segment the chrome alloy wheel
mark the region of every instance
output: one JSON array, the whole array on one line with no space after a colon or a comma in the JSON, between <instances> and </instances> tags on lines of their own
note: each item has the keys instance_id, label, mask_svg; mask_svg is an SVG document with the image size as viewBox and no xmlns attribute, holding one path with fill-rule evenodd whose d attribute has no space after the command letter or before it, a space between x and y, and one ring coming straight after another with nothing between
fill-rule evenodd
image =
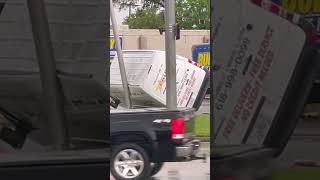
<instances>
[{"instance_id":1,"label":"chrome alloy wheel","mask_svg":"<svg viewBox=\"0 0 320 180\"><path fill-rule=\"evenodd\" d=\"M144 168L144 160L142 155L137 151L133 149L124 149L117 154L114 159L114 168L118 175L119 175L123 178L135 178L141 174Z\"/></svg>"}]
</instances>

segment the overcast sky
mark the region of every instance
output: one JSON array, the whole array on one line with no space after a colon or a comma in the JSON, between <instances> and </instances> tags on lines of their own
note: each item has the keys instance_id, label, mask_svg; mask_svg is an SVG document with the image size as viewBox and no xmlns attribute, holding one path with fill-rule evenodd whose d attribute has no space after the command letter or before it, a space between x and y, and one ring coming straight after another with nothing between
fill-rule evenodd
<instances>
[{"instance_id":1,"label":"overcast sky","mask_svg":"<svg viewBox=\"0 0 320 180\"><path fill-rule=\"evenodd\" d=\"M118 7L115 7L114 10L115 10L115 14L117 21L117 22L120 26L123 22L125 17L127 17L129 14L129 9L127 8L123 9L120 11ZM132 11L133 14L135 12L135 8L132 8L131 12ZM142 5L141 1L139 4L138 2L138 5Z\"/></svg>"},{"instance_id":2,"label":"overcast sky","mask_svg":"<svg viewBox=\"0 0 320 180\"><path fill-rule=\"evenodd\" d=\"M123 10L119 11L119 9L115 8L115 15L117 19L117 22L119 25L122 24L123 21L125 17L127 17L129 15L129 11L127 10Z\"/></svg>"}]
</instances>

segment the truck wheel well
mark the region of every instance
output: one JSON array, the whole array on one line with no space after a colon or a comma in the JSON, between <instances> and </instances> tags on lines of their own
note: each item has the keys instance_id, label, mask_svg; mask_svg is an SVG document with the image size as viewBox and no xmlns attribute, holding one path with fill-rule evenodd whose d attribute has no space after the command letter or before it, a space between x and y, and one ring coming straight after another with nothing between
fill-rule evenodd
<instances>
[{"instance_id":1,"label":"truck wheel well","mask_svg":"<svg viewBox=\"0 0 320 180\"><path fill-rule=\"evenodd\" d=\"M111 138L111 145L114 146L119 145L125 143L133 143L137 144L146 150L148 154L151 158L152 154L153 148L152 140L150 138L143 134L139 133L120 133L122 134L112 135Z\"/></svg>"}]
</instances>

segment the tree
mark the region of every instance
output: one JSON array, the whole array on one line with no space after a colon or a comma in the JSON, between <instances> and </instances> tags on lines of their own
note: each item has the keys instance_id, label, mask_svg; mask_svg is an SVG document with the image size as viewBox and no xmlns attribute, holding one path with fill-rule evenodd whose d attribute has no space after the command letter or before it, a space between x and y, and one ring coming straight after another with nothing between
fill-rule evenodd
<instances>
[{"instance_id":1,"label":"tree","mask_svg":"<svg viewBox=\"0 0 320 180\"><path fill-rule=\"evenodd\" d=\"M177 21L182 29L210 29L210 11L209 0L176 0L176 17ZM128 25L131 28L148 29L153 28L154 29L164 26L164 13L159 11L160 7L163 7L163 0L146 0L144 6L136 11L136 13L131 14L126 18L124 23ZM136 0L118 0L118 2L123 1L138 1Z\"/></svg>"},{"instance_id":2,"label":"tree","mask_svg":"<svg viewBox=\"0 0 320 180\"><path fill-rule=\"evenodd\" d=\"M128 24L131 29L156 29L164 25L164 16L163 12L158 12L157 8L153 7L147 7L143 9L138 9L135 13L130 15L124 20L124 24Z\"/></svg>"},{"instance_id":3,"label":"tree","mask_svg":"<svg viewBox=\"0 0 320 180\"><path fill-rule=\"evenodd\" d=\"M114 3L120 6L120 10L122 8L126 8L134 6L139 2L141 2L141 0L113 0ZM164 3L163 0L142 0L143 6L143 8L150 7L164 7Z\"/></svg>"},{"instance_id":4,"label":"tree","mask_svg":"<svg viewBox=\"0 0 320 180\"><path fill-rule=\"evenodd\" d=\"M209 29L210 27L210 7L209 0L176 0L176 17L177 21L183 29Z\"/></svg>"}]
</instances>

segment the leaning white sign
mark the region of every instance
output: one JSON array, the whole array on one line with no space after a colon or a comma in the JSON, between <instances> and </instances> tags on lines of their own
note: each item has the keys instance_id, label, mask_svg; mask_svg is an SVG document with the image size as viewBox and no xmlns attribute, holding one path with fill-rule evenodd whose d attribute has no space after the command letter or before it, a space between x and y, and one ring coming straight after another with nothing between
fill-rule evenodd
<instances>
[{"instance_id":1,"label":"leaning white sign","mask_svg":"<svg viewBox=\"0 0 320 180\"><path fill-rule=\"evenodd\" d=\"M217 62L218 70L214 72L213 78L215 99L214 108L215 122L214 137L216 144L262 144L272 124L281 101L297 63L306 38L304 31L294 24L285 19L274 14L254 4L249 0L216 0L213 5L214 7L213 13L214 31L213 30L214 44L213 49ZM225 12L226 10L232 8L232 11Z\"/></svg>"},{"instance_id":2,"label":"leaning white sign","mask_svg":"<svg viewBox=\"0 0 320 180\"><path fill-rule=\"evenodd\" d=\"M166 103L166 80L165 57L165 51L149 50L125 50L123 53L125 67L130 90L131 98L134 105L145 106L164 106ZM188 62L187 58L177 55L176 63L177 67L176 69L177 91L177 107L193 107L202 90L201 88L207 76L206 71ZM117 55L111 64L110 69L110 94L114 96L118 97L122 100L123 89Z\"/></svg>"}]
</instances>

